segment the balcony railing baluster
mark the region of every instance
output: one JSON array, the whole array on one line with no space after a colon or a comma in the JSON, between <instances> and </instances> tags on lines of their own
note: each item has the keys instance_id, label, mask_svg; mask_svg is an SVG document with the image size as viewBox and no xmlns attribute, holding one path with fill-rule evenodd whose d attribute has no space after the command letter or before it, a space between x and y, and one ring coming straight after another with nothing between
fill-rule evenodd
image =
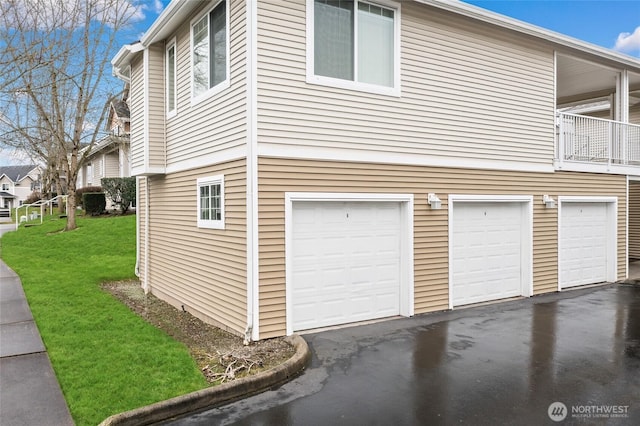
<instances>
[{"instance_id":1,"label":"balcony railing baluster","mask_svg":"<svg viewBox=\"0 0 640 426\"><path fill-rule=\"evenodd\" d=\"M620 122L581 115L559 112L557 116L558 131L556 137L556 161L561 165L566 161L574 162L606 164L609 168L613 165L629 165L640 166L640 125Z\"/></svg>"}]
</instances>

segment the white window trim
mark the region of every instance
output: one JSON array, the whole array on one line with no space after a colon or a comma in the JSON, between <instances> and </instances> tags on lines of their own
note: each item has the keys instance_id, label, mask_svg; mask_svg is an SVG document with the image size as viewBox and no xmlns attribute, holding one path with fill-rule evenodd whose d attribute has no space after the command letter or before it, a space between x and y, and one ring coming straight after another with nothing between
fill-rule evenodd
<instances>
[{"instance_id":1,"label":"white window trim","mask_svg":"<svg viewBox=\"0 0 640 426\"><path fill-rule=\"evenodd\" d=\"M210 88L201 94L196 96L194 94L193 55L194 50L193 39L193 28L194 24L201 20L203 16L208 15L220 4L222 0L218 1L211 7L190 21L189 31L190 43L190 75L191 97L191 104L194 105L199 103L221 92L230 86L230 46L231 42L230 37L230 16L229 6L230 0L225 1L225 9L226 45L226 79L215 86Z\"/></svg>"},{"instance_id":2,"label":"white window trim","mask_svg":"<svg viewBox=\"0 0 640 426\"><path fill-rule=\"evenodd\" d=\"M167 64L166 69L166 75L165 79L166 85L166 98L167 118L173 117L177 115L177 49L176 38L174 37L167 45L165 51L165 59ZM169 58L168 53L171 48L175 49L174 50L174 54L173 65L174 71L173 82L169 82L169 69L168 64ZM174 108L171 110L169 110L169 85L172 84L174 88L173 98Z\"/></svg>"},{"instance_id":3,"label":"white window trim","mask_svg":"<svg viewBox=\"0 0 640 426\"><path fill-rule=\"evenodd\" d=\"M386 0L362 0L364 2L395 10L394 23L394 83L393 87L389 87L372 84L315 75L314 70L314 37L315 33L314 22L314 0L307 0L306 11L306 38L307 42L306 47L306 83L338 88L399 97L401 96L401 89L400 62L401 56L400 51L401 45L400 41L401 31L401 5L397 2ZM354 9L357 11L357 4Z\"/></svg>"},{"instance_id":4,"label":"white window trim","mask_svg":"<svg viewBox=\"0 0 640 426\"><path fill-rule=\"evenodd\" d=\"M216 175L212 176L199 178L197 180L196 196L197 200L197 225L199 228L218 229L225 229L225 200L224 179L224 175ZM200 186L216 185L214 184L220 184L221 212L221 220L208 220L200 219L200 209L201 205L200 198Z\"/></svg>"}]
</instances>

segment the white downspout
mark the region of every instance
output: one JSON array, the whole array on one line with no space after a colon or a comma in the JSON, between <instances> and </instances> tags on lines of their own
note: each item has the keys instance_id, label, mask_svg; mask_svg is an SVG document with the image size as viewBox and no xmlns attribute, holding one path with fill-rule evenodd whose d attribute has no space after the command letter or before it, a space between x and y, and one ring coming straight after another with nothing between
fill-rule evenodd
<instances>
[{"instance_id":1,"label":"white downspout","mask_svg":"<svg viewBox=\"0 0 640 426\"><path fill-rule=\"evenodd\" d=\"M629 221L630 203L629 201L630 179L628 175L626 177L626 200L625 223L625 274L624 279L629 279Z\"/></svg>"},{"instance_id":2,"label":"white downspout","mask_svg":"<svg viewBox=\"0 0 640 426\"><path fill-rule=\"evenodd\" d=\"M139 279L140 275L140 217L136 212L136 259L134 271L135 274ZM140 190L140 178L136 176L136 210L140 205L140 196L139 198Z\"/></svg>"},{"instance_id":3,"label":"white downspout","mask_svg":"<svg viewBox=\"0 0 640 426\"><path fill-rule=\"evenodd\" d=\"M141 45L141 50L143 54L143 115L142 119L143 141L143 168L146 173L150 168L150 131L149 127L150 123L150 98L149 80L150 56L149 49ZM149 218L150 180L148 176L145 176L145 226L144 245L145 249L144 260L144 277L142 285L146 295L150 290L149 285Z\"/></svg>"},{"instance_id":4,"label":"white downspout","mask_svg":"<svg viewBox=\"0 0 640 426\"><path fill-rule=\"evenodd\" d=\"M145 294L149 292L150 288L149 283L149 223L150 222L149 217L150 209L149 205L150 195L150 180L147 175L145 178L145 229L144 244L145 248L144 265L144 272L143 287Z\"/></svg>"},{"instance_id":5,"label":"white downspout","mask_svg":"<svg viewBox=\"0 0 640 426\"><path fill-rule=\"evenodd\" d=\"M259 339L259 267L258 220L257 137L257 0L246 0L247 20L246 24L247 32L247 71L248 75L246 88L247 116L247 146L246 169L247 190L246 199L247 221L247 325L245 331L245 344Z\"/></svg>"}]
</instances>

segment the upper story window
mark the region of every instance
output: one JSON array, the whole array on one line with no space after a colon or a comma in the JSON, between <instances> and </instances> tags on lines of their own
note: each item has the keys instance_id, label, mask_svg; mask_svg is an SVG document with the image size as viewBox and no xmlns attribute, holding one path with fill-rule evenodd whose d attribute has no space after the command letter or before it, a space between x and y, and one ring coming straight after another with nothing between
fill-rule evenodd
<instances>
[{"instance_id":1,"label":"upper story window","mask_svg":"<svg viewBox=\"0 0 640 426\"><path fill-rule=\"evenodd\" d=\"M307 82L392 95L400 95L399 64L399 19L400 5L386 1L336 0L308 0L307 29L308 33L307 58Z\"/></svg>"},{"instance_id":2,"label":"upper story window","mask_svg":"<svg viewBox=\"0 0 640 426\"><path fill-rule=\"evenodd\" d=\"M9 185L8 183L2 183L2 191L9 191L10 186Z\"/></svg>"},{"instance_id":3,"label":"upper story window","mask_svg":"<svg viewBox=\"0 0 640 426\"><path fill-rule=\"evenodd\" d=\"M172 116L176 114L176 44L174 39L168 46L166 50L166 65L167 109L167 115Z\"/></svg>"},{"instance_id":4,"label":"upper story window","mask_svg":"<svg viewBox=\"0 0 640 426\"><path fill-rule=\"evenodd\" d=\"M197 223L198 227L218 229L224 229L224 175L217 175L209 177L197 179L198 196L197 203L198 218Z\"/></svg>"},{"instance_id":5,"label":"upper story window","mask_svg":"<svg viewBox=\"0 0 640 426\"><path fill-rule=\"evenodd\" d=\"M92 163L88 163L87 165L86 174L86 182L87 184L91 184L93 181L93 167Z\"/></svg>"},{"instance_id":6,"label":"upper story window","mask_svg":"<svg viewBox=\"0 0 640 426\"><path fill-rule=\"evenodd\" d=\"M216 93L229 85L229 49L227 1L223 0L216 4L214 8L192 22L191 31L192 77L192 98L197 99Z\"/></svg>"}]
</instances>

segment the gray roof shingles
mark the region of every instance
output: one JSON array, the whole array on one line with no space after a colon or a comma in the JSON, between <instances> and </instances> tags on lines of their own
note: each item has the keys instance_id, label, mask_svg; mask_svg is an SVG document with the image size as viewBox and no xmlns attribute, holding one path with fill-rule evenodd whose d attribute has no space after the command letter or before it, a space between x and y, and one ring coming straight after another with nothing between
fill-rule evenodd
<instances>
[{"instance_id":1,"label":"gray roof shingles","mask_svg":"<svg viewBox=\"0 0 640 426\"><path fill-rule=\"evenodd\" d=\"M15 182L19 181L29 174L29 173L38 166L32 165L20 165L18 166L0 166L0 177L6 175L11 181Z\"/></svg>"}]
</instances>

